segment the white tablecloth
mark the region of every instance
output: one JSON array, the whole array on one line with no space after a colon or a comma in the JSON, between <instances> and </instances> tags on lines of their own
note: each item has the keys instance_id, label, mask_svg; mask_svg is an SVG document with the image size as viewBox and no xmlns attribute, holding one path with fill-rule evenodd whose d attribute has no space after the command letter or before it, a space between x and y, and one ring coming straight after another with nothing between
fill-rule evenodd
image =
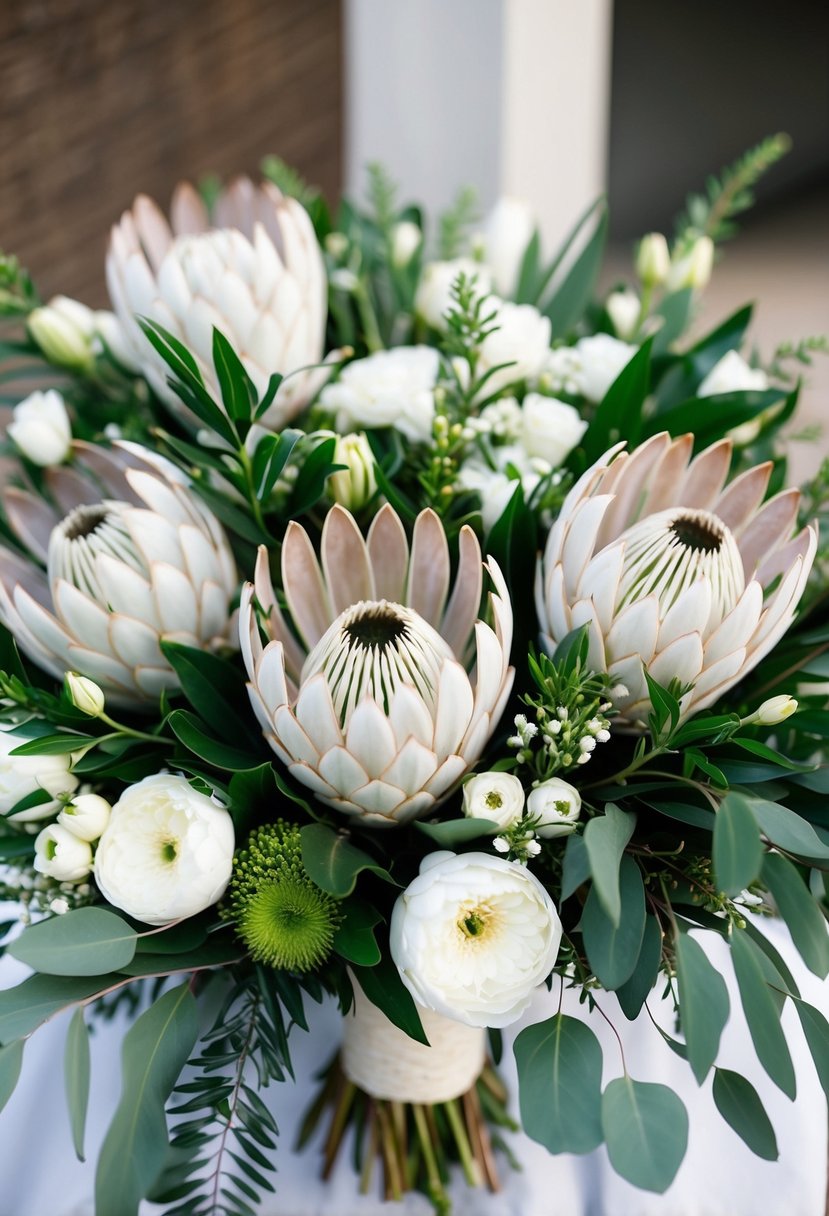
<instances>
[{"instance_id":1,"label":"white tablecloth","mask_svg":"<svg viewBox=\"0 0 829 1216\"><path fill-rule=\"evenodd\" d=\"M711 1095L711 1079L698 1089L686 1064L673 1054L646 1018L627 1023L612 996L599 994L600 1003L623 1037L629 1073L636 1079L666 1083L679 1091L690 1115L689 1151L672 1186L662 1197L638 1192L613 1174L603 1148L585 1157L552 1156L520 1134L511 1139L523 1171L514 1174L503 1162L504 1192L493 1196L467 1189L460 1180L453 1188L456 1216L759 1216L825 1216L827 1164L827 1109L794 1010L787 1006L783 1018L797 1073L797 1099L793 1104L766 1078L754 1054L722 942L715 934L699 934L709 955L728 977L733 1013L724 1034L718 1063L748 1076L759 1092L774 1125L780 1151L780 1161L771 1163L755 1158L719 1116ZM63 1099L63 1041L68 1019L62 1017L38 1031L27 1046L21 1080L0 1121L0 1216L92 1216L95 1153L119 1094L118 1028L101 1025L93 1039L93 1073L85 1165L74 1160ZM272 1085L266 1095L279 1123L277 1193L264 1205L263 1216L429 1216L431 1206L419 1195L399 1204L383 1204L375 1197L360 1197L346 1152L328 1186L317 1181L320 1134L301 1156L291 1149L297 1123L308 1100L312 1074L338 1039L339 1017L331 1004L311 1007L313 1035L291 1034L297 1084ZM781 923L762 924L792 969L804 996L829 1014L829 987L804 970ZM618 1049L609 1027L596 1015L589 1020L605 1051L605 1082L621 1074ZM558 985L550 995L542 989L520 1026L552 1015L558 1004ZM19 982L26 970L9 958L0 963L0 988ZM673 1014L668 1004L652 996L649 1004L665 1028L673 1031ZM517 1091L508 1033L502 1069L513 1094ZM585 1017L573 993L564 992L563 1012ZM161 1209L145 1204L147 1216Z\"/></svg>"}]
</instances>

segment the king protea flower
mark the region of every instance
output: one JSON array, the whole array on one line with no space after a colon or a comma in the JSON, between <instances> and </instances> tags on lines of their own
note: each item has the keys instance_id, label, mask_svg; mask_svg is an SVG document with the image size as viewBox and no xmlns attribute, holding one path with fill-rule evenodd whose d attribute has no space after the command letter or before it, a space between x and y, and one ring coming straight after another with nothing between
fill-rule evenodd
<instances>
[{"instance_id":1,"label":"king protea flower","mask_svg":"<svg viewBox=\"0 0 829 1216\"><path fill-rule=\"evenodd\" d=\"M195 496L172 465L134 445L120 444L109 450L76 441L73 448L76 464L47 470L44 485L58 509L28 490L10 487L1 492L6 519L24 549L33 555L35 562L0 546L0 617L30 660L60 679L70 670L95 680L114 705L150 708L163 690L177 687L178 679L159 648L163 639L201 648L227 639L230 601L238 585L234 561L221 524Z\"/></svg>"},{"instance_id":2,"label":"king protea flower","mask_svg":"<svg viewBox=\"0 0 829 1216\"><path fill-rule=\"evenodd\" d=\"M107 280L113 306L144 375L161 398L184 416L187 410L167 385L169 369L144 336L135 317L142 316L157 322L186 345L195 358L207 387L221 400L212 361L213 328L217 328L229 339L261 396L272 372L287 375L322 360L327 309L327 285L324 265L311 220L299 202L280 193L270 182L257 187L246 177L235 181L216 201L212 225L205 205L191 185L182 182L174 194L169 223L152 199L141 195L113 228L107 258ZM306 404L325 377L305 372L285 381L261 423L276 430Z\"/></svg>"},{"instance_id":3,"label":"king protea flower","mask_svg":"<svg viewBox=\"0 0 829 1216\"><path fill-rule=\"evenodd\" d=\"M693 435L673 439L663 432L630 453L611 448L572 488L550 533L536 578L536 602L544 646L551 651L573 629L587 623L592 669L609 672L619 683L614 698L624 723L640 727L650 707L643 667L664 687L675 678L692 689L681 699L683 717L709 705L755 666L777 642L792 621L816 552L817 532L811 525L792 537L798 514L799 492L790 488L762 505L772 466L768 463L751 468L725 487L731 459L731 442L724 439L692 459Z\"/></svg>"},{"instance_id":4,"label":"king protea flower","mask_svg":"<svg viewBox=\"0 0 829 1216\"><path fill-rule=\"evenodd\" d=\"M252 703L268 742L290 771L325 803L377 826L401 823L424 814L445 797L479 757L505 706L514 674L509 665L513 615L503 576L491 558L484 567L477 538L467 526L460 533L460 561L452 593L448 544L440 519L427 509L415 521L411 550L399 517L388 504L375 516L365 541L351 514L337 505L329 512L322 532L320 562L304 529L292 521L285 535L282 551L282 582L293 629L285 619L274 594L265 548L260 549L254 585L247 584L242 594L240 632ZM478 618L485 568L495 589L490 596L493 627ZM254 600L255 594L269 641L263 646Z\"/></svg>"}]
</instances>

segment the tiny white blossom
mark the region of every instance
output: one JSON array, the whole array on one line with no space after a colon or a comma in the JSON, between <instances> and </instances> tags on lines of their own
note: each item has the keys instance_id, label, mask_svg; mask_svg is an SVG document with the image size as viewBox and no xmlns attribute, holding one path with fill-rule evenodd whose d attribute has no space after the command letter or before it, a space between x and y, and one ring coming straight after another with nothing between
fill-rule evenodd
<instances>
[{"instance_id":1,"label":"tiny white blossom","mask_svg":"<svg viewBox=\"0 0 829 1216\"><path fill-rule=\"evenodd\" d=\"M504 854L509 852L510 848L509 841L503 836L498 836L493 839L493 847L500 853Z\"/></svg>"}]
</instances>

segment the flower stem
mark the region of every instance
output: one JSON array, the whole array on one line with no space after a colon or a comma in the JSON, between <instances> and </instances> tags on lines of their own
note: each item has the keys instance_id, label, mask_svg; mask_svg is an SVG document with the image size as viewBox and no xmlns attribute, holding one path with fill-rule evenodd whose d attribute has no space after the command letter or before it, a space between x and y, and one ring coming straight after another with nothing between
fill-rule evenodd
<instances>
[{"instance_id":1,"label":"flower stem","mask_svg":"<svg viewBox=\"0 0 829 1216\"><path fill-rule=\"evenodd\" d=\"M445 1102L444 1107L458 1150L462 1167L466 1181L471 1186L479 1186L482 1180L479 1165L473 1154L465 1126L459 1109L457 1099Z\"/></svg>"},{"instance_id":2,"label":"flower stem","mask_svg":"<svg viewBox=\"0 0 829 1216\"><path fill-rule=\"evenodd\" d=\"M428 1187L428 1193L438 1216L450 1216L450 1204L442 1182L431 1138L424 1107L419 1104L412 1104L412 1108L415 1124L427 1171Z\"/></svg>"}]
</instances>

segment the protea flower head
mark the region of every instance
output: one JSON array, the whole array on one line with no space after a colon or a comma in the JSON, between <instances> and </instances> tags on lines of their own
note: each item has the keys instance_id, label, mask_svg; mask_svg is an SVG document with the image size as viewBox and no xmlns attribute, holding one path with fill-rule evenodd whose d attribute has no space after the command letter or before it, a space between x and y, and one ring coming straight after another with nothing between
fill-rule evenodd
<instances>
[{"instance_id":1,"label":"protea flower head","mask_svg":"<svg viewBox=\"0 0 829 1216\"><path fill-rule=\"evenodd\" d=\"M158 645L163 639L200 647L228 638L230 600L238 586L234 561L221 524L194 495L173 465L135 445L119 444L109 450L79 442L73 444L74 466L48 469L44 485L57 509L31 491L8 486L0 495L9 527L35 561L0 546L0 619L12 631L26 656L59 679L70 669L94 679L114 705L149 709L163 690L177 687L177 678Z\"/></svg>"},{"instance_id":2,"label":"protea flower head","mask_svg":"<svg viewBox=\"0 0 829 1216\"><path fill-rule=\"evenodd\" d=\"M181 183L174 194L169 222L151 199L140 194L112 231L107 260L107 280L113 306L142 371L160 397L185 417L190 415L166 383L170 371L143 334L135 317L142 316L157 322L183 342L195 357L206 385L220 401L212 359L213 328L218 328L231 342L261 396L273 371L285 376L322 359L327 308L327 284L323 260L310 218L301 204L267 182L258 187L243 177L218 196L212 224L205 205L191 184ZM303 407L324 380L324 372L295 375L284 382L261 424L276 430Z\"/></svg>"},{"instance_id":3,"label":"protea flower head","mask_svg":"<svg viewBox=\"0 0 829 1216\"><path fill-rule=\"evenodd\" d=\"M769 462L749 469L726 487L732 443L724 439L692 459L693 435L672 439L663 432L629 453L613 447L574 484L551 531L536 573L536 603L544 645L550 651L574 628L588 624L590 666L613 674L619 685L615 699L623 722L632 728L640 727L650 707L643 667L664 687L675 678L692 688L681 700L683 717L707 706L738 681L768 653L791 623L814 558L818 536L811 525L794 536L800 493L791 488L763 503L772 467Z\"/></svg>"},{"instance_id":4,"label":"protea flower head","mask_svg":"<svg viewBox=\"0 0 829 1216\"><path fill-rule=\"evenodd\" d=\"M278 604L270 578L266 549L260 549L255 581L243 590L240 621L241 647L250 680L250 697L266 738L290 771L325 803L377 826L398 824L424 814L445 797L478 758L505 706L514 674L509 665L513 612L502 574L491 558L484 567L477 538L469 528L461 530L459 566L450 596L450 554L442 523L432 511L422 511L415 522L411 550L400 518L388 504L375 517L365 540L351 514L337 505L329 512L322 532L320 561L303 527L290 523L282 548L282 584L293 631ZM485 568L494 587L489 600L494 625L478 618ZM268 641L263 645L253 595L257 598Z\"/></svg>"}]
</instances>

